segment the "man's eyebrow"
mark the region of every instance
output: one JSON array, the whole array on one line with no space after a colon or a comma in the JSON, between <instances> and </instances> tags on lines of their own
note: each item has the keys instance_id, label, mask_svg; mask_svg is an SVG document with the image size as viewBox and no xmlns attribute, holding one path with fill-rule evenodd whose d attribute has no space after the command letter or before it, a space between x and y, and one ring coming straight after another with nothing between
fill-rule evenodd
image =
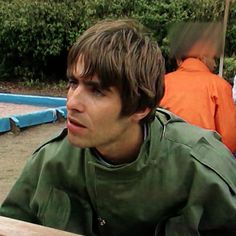
<instances>
[{"instance_id":1,"label":"man's eyebrow","mask_svg":"<svg viewBox=\"0 0 236 236\"><path fill-rule=\"evenodd\" d=\"M100 88L102 88L101 83L98 81L87 80L83 80L83 83L87 86L95 87Z\"/></svg>"},{"instance_id":2,"label":"man's eyebrow","mask_svg":"<svg viewBox=\"0 0 236 236\"><path fill-rule=\"evenodd\" d=\"M111 89L110 87L106 87L102 86L100 81L86 80L84 80L83 83L87 86L99 89L104 90L110 91Z\"/></svg>"}]
</instances>

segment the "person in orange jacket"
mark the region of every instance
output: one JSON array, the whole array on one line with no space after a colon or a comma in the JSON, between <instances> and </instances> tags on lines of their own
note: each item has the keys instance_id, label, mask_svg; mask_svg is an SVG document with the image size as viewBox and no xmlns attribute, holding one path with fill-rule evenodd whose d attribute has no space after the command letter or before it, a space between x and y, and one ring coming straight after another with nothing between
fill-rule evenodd
<instances>
[{"instance_id":1,"label":"person in orange jacket","mask_svg":"<svg viewBox=\"0 0 236 236\"><path fill-rule=\"evenodd\" d=\"M188 122L197 126L216 131L221 135L223 143L230 149L232 153L236 154L236 108L232 96L232 89L231 85L219 76L214 74L213 71L215 67L215 62L214 58L204 57L199 58L190 57L177 61L179 67L176 71L166 74L165 79L165 94L161 102L161 106L176 114Z\"/></svg>"}]
</instances>

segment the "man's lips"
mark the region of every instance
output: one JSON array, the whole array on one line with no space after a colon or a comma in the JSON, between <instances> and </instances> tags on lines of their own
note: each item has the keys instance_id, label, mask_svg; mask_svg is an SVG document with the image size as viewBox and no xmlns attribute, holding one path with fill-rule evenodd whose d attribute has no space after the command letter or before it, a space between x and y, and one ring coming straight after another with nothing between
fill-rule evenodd
<instances>
[{"instance_id":1,"label":"man's lips","mask_svg":"<svg viewBox=\"0 0 236 236\"><path fill-rule=\"evenodd\" d=\"M76 120L76 119L68 117L68 121L69 125L78 126L76 127L86 128L86 126Z\"/></svg>"},{"instance_id":2,"label":"man's lips","mask_svg":"<svg viewBox=\"0 0 236 236\"><path fill-rule=\"evenodd\" d=\"M86 127L77 121L70 119L69 118L70 123L73 123L71 124L84 127Z\"/></svg>"}]
</instances>

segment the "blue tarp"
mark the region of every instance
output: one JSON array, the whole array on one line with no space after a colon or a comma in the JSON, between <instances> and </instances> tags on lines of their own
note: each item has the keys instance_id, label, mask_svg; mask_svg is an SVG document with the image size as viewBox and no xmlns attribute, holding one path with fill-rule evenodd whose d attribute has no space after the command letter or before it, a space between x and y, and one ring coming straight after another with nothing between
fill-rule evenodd
<instances>
[{"instance_id":1,"label":"blue tarp","mask_svg":"<svg viewBox=\"0 0 236 236\"><path fill-rule=\"evenodd\" d=\"M15 126L19 128L23 128L26 127L45 123L54 122L61 117L65 118L67 117L66 102L65 98L54 97L38 96L25 95L9 94L0 94L0 102L8 103L23 104L38 106L52 107L47 109L34 112L17 115L12 115L8 117L0 118L0 132L6 132L11 130L11 121L14 122Z\"/></svg>"},{"instance_id":2,"label":"blue tarp","mask_svg":"<svg viewBox=\"0 0 236 236\"><path fill-rule=\"evenodd\" d=\"M24 95L10 94L4 93L0 93L0 102L8 103L23 104L39 106L55 107L56 106L65 106L66 104L66 98L54 97L42 96Z\"/></svg>"}]
</instances>

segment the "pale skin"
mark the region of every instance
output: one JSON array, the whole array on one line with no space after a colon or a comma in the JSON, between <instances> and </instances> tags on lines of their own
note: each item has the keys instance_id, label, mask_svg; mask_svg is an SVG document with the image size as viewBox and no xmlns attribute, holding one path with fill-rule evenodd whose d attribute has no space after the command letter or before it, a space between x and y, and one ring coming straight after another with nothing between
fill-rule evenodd
<instances>
[{"instance_id":1,"label":"pale skin","mask_svg":"<svg viewBox=\"0 0 236 236\"><path fill-rule=\"evenodd\" d=\"M115 87L109 87L107 90L101 89L100 82L97 76L95 74L89 81L79 77L83 70L83 62L79 59L74 73L73 74L72 78L69 78L69 88L67 98L67 105L68 117L67 121L68 135L68 140L75 146L83 148L94 148L108 161L114 164L128 163L136 159L143 141L143 135L142 128L139 121L144 118L150 111L150 108L146 108L129 116L122 117L120 115L122 107L120 95L118 91Z\"/></svg>"}]
</instances>

